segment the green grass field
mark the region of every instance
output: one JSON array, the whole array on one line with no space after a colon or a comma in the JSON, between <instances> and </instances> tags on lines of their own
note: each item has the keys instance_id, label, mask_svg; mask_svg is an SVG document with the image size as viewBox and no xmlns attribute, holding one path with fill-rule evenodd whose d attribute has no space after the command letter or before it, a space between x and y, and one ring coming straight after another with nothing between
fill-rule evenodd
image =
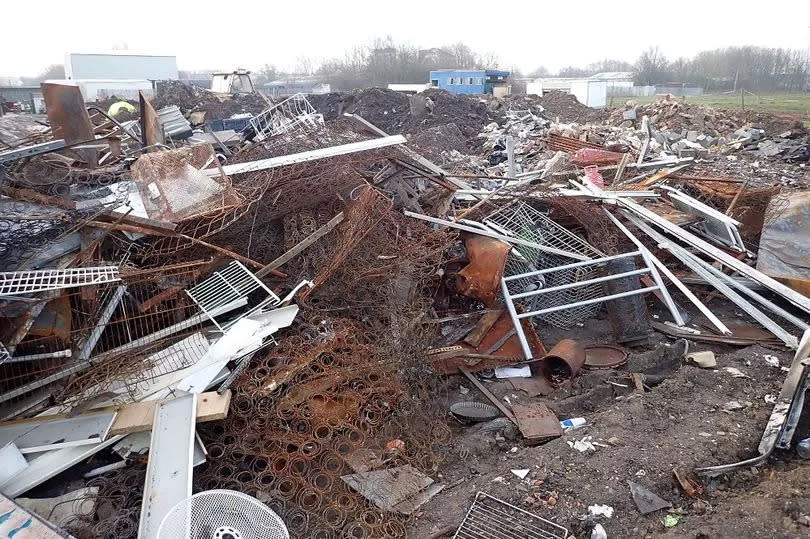
<instances>
[{"instance_id":1,"label":"green grass field","mask_svg":"<svg viewBox=\"0 0 810 539\"><path fill-rule=\"evenodd\" d=\"M794 114L800 116L806 121L810 120L810 93L802 94L779 94L745 95L745 109L770 111L768 112ZM722 108L741 108L741 99L739 93L734 95L730 94L711 94L700 96L688 96L684 98L686 102L696 104ZM643 97L622 97L614 96L608 98L608 106L620 106L630 98L640 104L649 103L655 100L655 96Z\"/></svg>"}]
</instances>

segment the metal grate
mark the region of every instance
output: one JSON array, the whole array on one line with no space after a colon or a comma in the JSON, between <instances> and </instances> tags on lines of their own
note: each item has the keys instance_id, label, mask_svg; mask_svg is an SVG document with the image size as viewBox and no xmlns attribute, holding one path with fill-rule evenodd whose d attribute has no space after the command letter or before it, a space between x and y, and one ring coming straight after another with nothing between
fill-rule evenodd
<instances>
[{"instance_id":1,"label":"metal grate","mask_svg":"<svg viewBox=\"0 0 810 539\"><path fill-rule=\"evenodd\" d=\"M48 291L81 286L101 284L111 282L120 281L119 270L118 266L107 266L103 267L96 267L61 269L5 272L0 272L0 296L10 296Z\"/></svg>"},{"instance_id":2,"label":"metal grate","mask_svg":"<svg viewBox=\"0 0 810 539\"><path fill-rule=\"evenodd\" d=\"M474 501L457 531L453 537L461 539L566 539L569 531L564 527L482 492L478 492Z\"/></svg>"},{"instance_id":3,"label":"metal grate","mask_svg":"<svg viewBox=\"0 0 810 539\"><path fill-rule=\"evenodd\" d=\"M490 215L484 220L485 224L504 234L519 237L542 245L580 254L592 258L602 258L604 254L523 201ZM569 258L546 253L534 248L518 245L513 248L505 266L504 276L511 276L565 265L573 261ZM549 288L592 279L599 275L600 269L595 266L585 266L543 275L542 280L527 278L508 281L509 294L514 295L542 288ZM526 303L528 310L533 311L590 300L602 296L602 286L597 283L591 285L563 289L540 296L532 296ZM538 318L554 326L566 329L593 316L601 307L601 302L584 305L542 314Z\"/></svg>"},{"instance_id":4,"label":"metal grate","mask_svg":"<svg viewBox=\"0 0 810 539\"><path fill-rule=\"evenodd\" d=\"M249 295L258 290L266 291L266 296L256 305L251 308L249 312L253 312L267 305L277 305L281 299L268 288L251 272L244 265L237 261L232 261L224 270L215 272L210 276L186 292L194 302L211 320L221 330L225 329L215 320L213 312L223 307Z\"/></svg>"},{"instance_id":5,"label":"metal grate","mask_svg":"<svg viewBox=\"0 0 810 539\"><path fill-rule=\"evenodd\" d=\"M324 123L323 116L318 114L302 93L298 93L267 109L250 120L250 124L255 131L257 140L260 141L273 136L290 132L297 129L304 129L322 127Z\"/></svg>"}]
</instances>

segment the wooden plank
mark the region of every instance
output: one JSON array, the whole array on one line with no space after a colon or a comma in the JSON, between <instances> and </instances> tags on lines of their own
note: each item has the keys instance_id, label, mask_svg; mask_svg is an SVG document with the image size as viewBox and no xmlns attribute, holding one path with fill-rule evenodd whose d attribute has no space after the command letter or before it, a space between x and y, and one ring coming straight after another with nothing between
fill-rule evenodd
<instances>
[{"instance_id":1,"label":"wooden plank","mask_svg":"<svg viewBox=\"0 0 810 539\"><path fill-rule=\"evenodd\" d=\"M287 262L296 256L319 239L331 231L343 220L344 216L343 212L340 212L328 222L276 259L265 266L255 273L256 277L260 278L273 271Z\"/></svg>"},{"instance_id":2,"label":"wooden plank","mask_svg":"<svg viewBox=\"0 0 810 539\"><path fill-rule=\"evenodd\" d=\"M109 435L127 434L151 430L156 406L159 401L145 401L125 406L121 408L110 430ZM196 422L203 422L219 420L227 417L231 396L231 390L226 390L221 396L215 392L207 392L199 395L196 411Z\"/></svg>"},{"instance_id":3,"label":"wooden plank","mask_svg":"<svg viewBox=\"0 0 810 539\"><path fill-rule=\"evenodd\" d=\"M118 412L107 434L107 438L118 435L151 430L155 407L159 400L139 402L121 406L109 406L90 410L85 413L94 415L108 411ZM227 417L231 396L231 391L227 390L220 396L216 391L200 393L198 399L196 422L203 422L219 420ZM46 423L58 419L69 419L65 414L54 414L45 416L38 416L30 419L14 420L0 423L0 426L31 425L32 428L39 424Z\"/></svg>"},{"instance_id":4,"label":"wooden plank","mask_svg":"<svg viewBox=\"0 0 810 539\"><path fill-rule=\"evenodd\" d=\"M463 340L468 344L474 347L477 347L501 315L504 309L497 309L495 310L487 311L479 320L475 327Z\"/></svg>"}]
</instances>

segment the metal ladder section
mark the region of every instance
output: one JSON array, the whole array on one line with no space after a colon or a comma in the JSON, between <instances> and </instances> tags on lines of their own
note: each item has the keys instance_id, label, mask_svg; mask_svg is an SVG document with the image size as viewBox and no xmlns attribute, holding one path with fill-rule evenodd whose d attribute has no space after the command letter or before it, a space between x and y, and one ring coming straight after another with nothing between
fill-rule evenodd
<instances>
[{"instance_id":1,"label":"metal ladder section","mask_svg":"<svg viewBox=\"0 0 810 539\"><path fill-rule=\"evenodd\" d=\"M312 128L325 125L323 116L317 112L302 93L297 93L269 108L249 120L256 134L256 140L261 141L272 136L289 132L299 127L304 128L308 127Z\"/></svg>"},{"instance_id":2,"label":"metal ladder section","mask_svg":"<svg viewBox=\"0 0 810 539\"><path fill-rule=\"evenodd\" d=\"M27 271L0 272L0 297L11 296L55 290L81 286L92 285L120 281L119 270L118 266L36 270Z\"/></svg>"},{"instance_id":3,"label":"metal ladder section","mask_svg":"<svg viewBox=\"0 0 810 539\"><path fill-rule=\"evenodd\" d=\"M282 300L241 263L233 260L225 269L216 272L190 289L186 290L187 294L211 321L223 332L224 328L214 318L213 312L260 289L264 290L268 294L256 306L251 308L244 316L256 311L267 305L277 305Z\"/></svg>"},{"instance_id":4,"label":"metal ladder section","mask_svg":"<svg viewBox=\"0 0 810 539\"><path fill-rule=\"evenodd\" d=\"M552 312L655 291L660 290L662 296L673 317L679 325L683 325L682 319L657 270L645 252L638 250L632 252L558 266L520 274L503 277L500 282L506 306L511 317L526 360L532 359L532 353L521 324L521 320ZM656 285L633 290L584 300L568 304L558 305L524 313L518 314L513 301L561 290L591 285L648 273L654 281ZM513 280L530 278L554 272L596 265L601 265L612 260L639 256L645 262L645 268L555 286L513 294L510 293L507 283Z\"/></svg>"}]
</instances>

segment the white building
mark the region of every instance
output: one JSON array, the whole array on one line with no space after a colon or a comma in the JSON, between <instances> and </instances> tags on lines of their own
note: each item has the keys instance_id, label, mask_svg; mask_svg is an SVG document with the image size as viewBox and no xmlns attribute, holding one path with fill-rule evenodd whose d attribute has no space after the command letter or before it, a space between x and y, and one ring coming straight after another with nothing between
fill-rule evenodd
<instances>
[{"instance_id":1,"label":"white building","mask_svg":"<svg viewBox=\"0 0 810 539\"><path fill-rule=\"evenodd\" d=\"M162 55L135 54L129 51L112 51L100 53L67 53L65 60L65 75L67 79L80 80L90 79L97 80L173 80L178 79L178 72L176 56Z\"/></svg>"},{"instance_id":2,"label":"white building","mask_svg":"<svg viewBox=\"0 0 810 539\"><path fill-rule=\"evenodd\" d=\"M580 103L590 107L601 108L607 106L607 84L605 81L586 79L556 78L542 78L526 84L526 93L542 96L546 92L554 90L563 91L574 95Z\"/></svg>"}]
</instances>

